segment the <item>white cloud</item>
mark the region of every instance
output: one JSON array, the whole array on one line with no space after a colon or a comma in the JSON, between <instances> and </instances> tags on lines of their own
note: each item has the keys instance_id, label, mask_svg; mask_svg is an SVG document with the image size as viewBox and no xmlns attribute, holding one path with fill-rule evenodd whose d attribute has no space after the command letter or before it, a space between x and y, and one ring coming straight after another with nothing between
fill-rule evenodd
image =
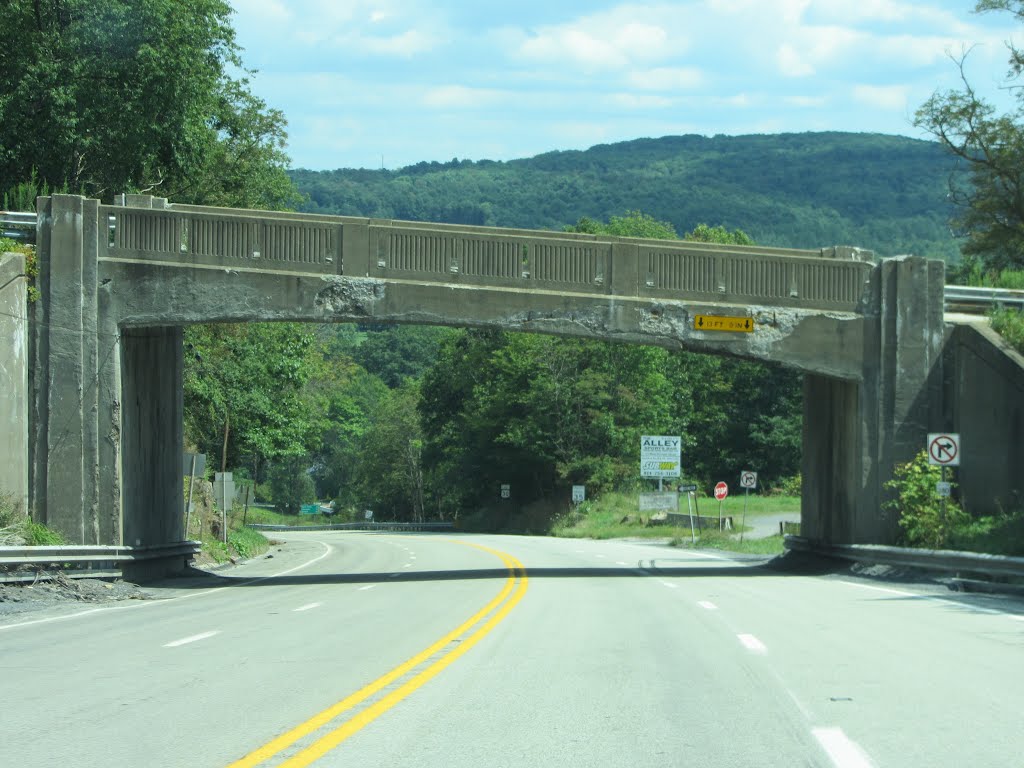
<instances>
[{"instance_id":1,"label":"white cloud","mask_svg":"<svg viewBox=\"0 0 1024 768\"><path fill-rule=\"evenodd\" d=\"M676 55L686 47L686 40L681 35L672 33L661 14L631 6L618 6L607 11L578 18L566 24L543 26L531 31L519 33L518 55L525 60L541 63L567 64L589 72L598 71L621 70L640 62L658 61Z\"/></svg>"},{"instance_id":2,"label":"white cloud","mask_svg":"<svg viewBox=\"0 0 1024 768\"><path fill-rule=\"evenodd\" d=\"M466 109L490 106L506 102L513 97L509 93L496 90L474 88L458 85L448 85L429 89L422 96L421 103L428 108L439 109Z\"/></svg>"},{"instance_id":3,"label":"white cloud","mask_svg":"<svg viewBox=\"0 0 1024 768\"><path fill-rule=\"evenodd\" d=\"M909 86L903 85L897 85L881 86L860 84L853 87L852 94L855 101L872 109L893 111L894 110L905 110L908 105Z\"/></svg>"},{"instance_id":4,"label":"white cloud","mask_svg":"<svg viewBox=\"0 0 1024 768\"><path fill-rule=\"evenodd\" d=\"M807 77L815 74L815 68L792 44L787 43L780 46L777 52L776 58L779 70L785 77Z\"/></svg>"},{"instance_id":5,"label":"white cloud","mask_svg":"<svg viewBox=\"0 0 1024 768\"><path fill-rule=\"evenodd\" d=\"M607 97L607 102L611 105L615 107L632 110L645 109L660 109L669 107L673 105L673 100L665 97L646 94L620 93L615 93Z\"/></svg>"},{"instance_id":6,"label":"white cloud","mask_svg":"<svg viewBox=\"0 0 1024 768\"><path fill-rule=\"evenodd\" d=\"M705 77L701 70L689 67L661 67L650 69L632 71L629 76L629 84L633 87L643 90L672 91L693 89L703 84Z\"/></svg>"}]
</instances>

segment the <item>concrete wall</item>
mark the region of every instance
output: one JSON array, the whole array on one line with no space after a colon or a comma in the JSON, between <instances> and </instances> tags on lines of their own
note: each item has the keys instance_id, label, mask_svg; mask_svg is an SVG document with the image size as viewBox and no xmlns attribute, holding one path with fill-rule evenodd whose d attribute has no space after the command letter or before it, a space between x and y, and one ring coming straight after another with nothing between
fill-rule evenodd
<instances>
[{"instance_id":1,"label":"concrete wall","mask_svg":"<svg viewBox=\"0 0 1024 768\"><path fill-rule=\"evenodd\" d=\"M1024 358L1016 352L982 318L962 318L947 324L945 399L949 406L940 430L959 433L961 441L961 466L951 470L952 479L959 484L957 492L964 507L973 514L995 514L1001 509L1021 509L1024 505Z\"/></svg>"},{"instance_id":2,"label":"concrete wall","mask_svg":"<svg viewBox=\"0 0 1024 768\"><path fill-rule=\"evenodd\" d=\"M0 255L0 493L12 494L17 505L27 513L28 505L28 339L27 304L24 255L7 252Z\"/></svg>"}]
</instances>

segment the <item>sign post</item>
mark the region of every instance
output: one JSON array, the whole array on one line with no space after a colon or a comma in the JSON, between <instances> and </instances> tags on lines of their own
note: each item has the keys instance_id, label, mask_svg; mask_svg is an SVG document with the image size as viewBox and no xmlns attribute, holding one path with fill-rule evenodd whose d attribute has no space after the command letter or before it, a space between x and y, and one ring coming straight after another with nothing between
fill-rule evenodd
<instances>
[{"instance_id":1,"label":"sign post","mask_svg":"<svg viewBox=\"0 0 1024 768\"><path fill-rule=\"evenodd\" d=\"M722 531L722 507L724 500L728 495L728 486L723 480L714 486L714 496L719 502L719 530Z\"/></svg>"},{"instance_id":2,"label":"sign post","mask_svg":"<svg viewBox=\"0 0 1024 768\"><path fill-rule=\"evenodd\" d=\"M740 478L740 486L745 489L743 512L742 518L740 542L742 543L745 529L745 518L750 490L756 488L757 480L757 473L750 471L742 471Z\"/></svg>"},{"instance_id":3,"label":"sign post","mask_svg":"<svg viewBox=\"0 0 1024 768\"><path fill-rule=\"evenodd\" d=\"M691 499L693 495L692 491L686 491L688 506L688 513L691 530L691 542L694 546L696 543L693 509L691 503Z\"/></svg>"},{"instance_id":4,"label":"sign post","mask_svg":"<svg viewBox=\"0 0 1024 768\"><path fill-rule=\"evenodd\" d=\"M947 499L950 494L950 485L947 481L946 466L960 466L960 433L930 433L927 437L927 450L930 465L940 465L941 480L936 487L936 493L941 497L941 522L945 522L947 507Z\"/></svg>"}]
</instances>

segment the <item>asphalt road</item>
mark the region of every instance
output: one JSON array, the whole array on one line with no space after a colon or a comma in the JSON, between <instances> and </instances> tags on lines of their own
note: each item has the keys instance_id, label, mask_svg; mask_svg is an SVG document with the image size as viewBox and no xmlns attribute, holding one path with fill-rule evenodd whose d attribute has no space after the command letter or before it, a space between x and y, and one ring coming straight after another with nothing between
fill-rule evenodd
<instances>
[{"instance_id":1,"label":"asphalt road","mask_svg":"<svg viewBox=\"0 0 1024 768\"><path fill-rule=\"evenodd\" d=\"M928 587L859 580L831 574L789 574L738 561L651 544L488 536L392 535L327 532L285 535L289 542L269 559L257 559L218 577L175 582L151 591L158 599L101 607L68 606L0 620L0 766L190 766L442 766L446 768L610 766L923 766L1024 766L1024 602L944 593Z\"/></svg>"}]
</instances>

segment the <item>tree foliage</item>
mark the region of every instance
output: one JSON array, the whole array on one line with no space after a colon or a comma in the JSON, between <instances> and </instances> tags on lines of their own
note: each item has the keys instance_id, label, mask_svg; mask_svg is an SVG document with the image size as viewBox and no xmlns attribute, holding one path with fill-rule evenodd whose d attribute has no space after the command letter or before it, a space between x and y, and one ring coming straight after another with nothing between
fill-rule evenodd
<instances>
[{"instance_id":1,"label":"tree foliage","mask_svg":"<svg viewBox=\"0 0 1024 768\"><path fill-rule=\"evenodd\" d=\"M303 208L314 212L477 225L559 229L574 221L579 231L590 231L581 219L609 223L625 211L639 209L655 220L668 223L675 233L696 233L701 222L714 222L730 233L739 228L761 245L806 248L840 244L858 245L888 255L911 253L936 258L957 258L960 249L947 224L953 208L946 199L946 184L952 161L937 142L879 135L832 132L749 136L670 136L596 146L585 151L554 152L509 162L453 160L447 163L422 163L397 170L294 170L289 173L308 199Z\"/></svg>"},{"instance_id":2,"label":"tree foliage","mask_svg":"<svg viewBox=\"0 0 1024 768\"><path fill-rule=\"evenodd\" d=\"M192 325L185 334L187 364L184 379L186 435L201 451L218 458L217 466L235 467L247 464L252 467L254 478L259 479L263 463L269 459L306 454L320 435L320 416L303 392L318 363L312 347L314 334L295 324Z\"/></svg>"},{"instance_id":3,"label":"tree foliage","mask_svg":"<svg viewBox=\"0 0 1024 768\"><path fill-rule=\"evenodd\" d=\"M6 43L0 51L0 192L36 176L42 184L104 198L119 192L147 192L190 203L275 208L293 204L297 199L286 173L285 117L251 93L246 80L230 73L245 72L230 20L231 7L221 0L192 0L188 3L148 0L10 0L2 11Z\"/></svg>"},{"instance_id":4,"label":"tree foliage","mask_svg":"<svg viewBox=\"0 0 1024 768\"><path fill-rule=\"evenodd\" d=\"M914 124L932 134L958 162L956 172L950 176L949 196L959 209L955 220L965 239L963 250L966 255L979 257L990 270L1024 266L1024 92L1017 87L1017 108L1007 114L998 114L994 105L979 96L964 73L965 55L958 60L962 84L959 89L934 93L917 111ZM1020 0L980 0L975 7L976 12L1005 11L1024 21L1024 3ZM1017 81L1024 70L1024 53L1010 42L1009 80Z\"/></svg>"}]
</instances>

